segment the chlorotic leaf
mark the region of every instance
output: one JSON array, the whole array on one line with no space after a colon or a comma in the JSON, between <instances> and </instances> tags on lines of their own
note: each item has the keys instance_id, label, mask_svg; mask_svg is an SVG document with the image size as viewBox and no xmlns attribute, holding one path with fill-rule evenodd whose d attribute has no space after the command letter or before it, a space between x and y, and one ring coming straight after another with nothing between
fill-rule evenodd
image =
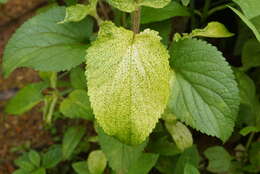
<instances>
[{"instance_id":1,"label":"chlorotic leaf","mask_svg":"<svg viewBox=\"0 0 260 174\"><path fill-rule=\"evenodd\" d=\"M89 155L87 161L88 167L90 174L102 174L104 171L106 167L107 161L106 157L102 151L100 150L95 150L97 151L92 151Z\"/></svg>"},{"instance_id":2,"label":"chlorotic leaf","mask_svg":"<svg viewBox=\"0 0 260 174\"><path fill-rule=\"evenodd\" d=\"M66 15L63 21L59 22L59 24L62 24L68 22L78 22L82 20L88 15L95 16L96 12L96 8L97 0L90 0L90 3L87 5L81 4L77 4L70 6L66 8Z\"/></svg>"},{"instance_id":3,"label":"chlorotic leaf","mask_svg":"<svg viewBox=\"0 0 260 174\"><path fill-rule=\"evenodd\" d=\"M200 174L200 173L197 168L192 165L188 163L185 165L184 172L184 174Z\"/></svg>"},{"instance_id":4,"label":"chlorotic leaf","mask_svg":"<svg viewBox=\"0 0 260 174\"><path fill-rule=\"evenodd\" d=\"M179 149L183 151L184 150L187 148L191 147L193 143L193 140L192 135L188 128L183 124L182 123L177 121L178 122L170 121L165 121L165 125L167 129L171 135L176 144Z\"/></svg>"},{"instance_id":5,"label":"chlorotic leaf","mask_svg":"<svg viewBox=\"0 0 260 174\"><path fill-rule=\"evenodd\" d=\"M22 114L27 111L28 111L37 104L43 100L42 90L46 88L48 86L47 83L43 82L38 82L40 83L33 83L28 85L21 89L20 90L14 97L9 100L5 107L5 112L9 114L21 115Z\"/></svg>"},{"instance_id":6,"label":"chlorotic leaf","mask_svg":"<svg viewBox=\"0 0 260 174\"><path fill-rule=\"evenodd\" d=\"M140 1L132 0L107 0L108 3L113 6L117 8L122 11L126 12L130 12L128 13L135 11L138 7L142 6L146 6L156 8L161 8L167 5L170 1L170 0L138 0Z\"/></svg>"},{"instance_id":7,"label":"chlorotic leaf","mask_svg":"<svg viewBox=\"0 0 260 174\"><path fill-rule=\"evenodd\" d=\"M211 147L205 150L204 155L208 158L209 162L209 164L207 168L210 172L216 173L220 173L227 172L230 167L231 163L231 159L232 159L228 152L222 147L220 146L213 146L215 147Z\"/></svg>"},{"instance_id":8,"label":"chlorotic leaf","mask_svg":"<svg viewBox=\"0 0 260 174\"><path fill-rule=\"evenodd\" d=\"M90 100L95 116L99 124L108 135L114 136L123 142L129 144L139 144L143 142L152 131L165 108L167 103L169 92L169 72L168 53L166 49L160 42L160 38L157 32L148 29L140 33L135 35L132 31L117 27L111 22L104 22L101 26L97 39L87 51L87 78Z\"/></svg>"},{"instance_id":9,"label":"chlorotic leaf","mask_svg":"<svg viewBox=\"0 0 260 174\"><path fill-rule=\"evenodd\" d=\"M190 16L190 13L187 8L178 3L178 2L173 1L163 8L159 8L159 9L148 7L144 7L142 8L141 17L141 23L144 24L148 23L161 21L177 16Z\"/></svg>"},{"instance_id":10,"label":"chlorotic leaf","mask_svg":"<svg viewBox=\"0 0 260 174\"><path fill-rule=\"evenodd\" d=\"M172 73L171 82L170 80L172 92L169 101L168 106L177 118L194 128L209 135L215 136L226 142L233 130L236 117L238 112L239 100L239 93L235 79L232 70L219 51L214 47L201 40L193 39L185 39L174 43L170 49L171 59L171 65L174 70Z\"/></svg>"},{"instance_id":11,"label":"chlorotic leaf","mask_svg":"<svg viewBox=\"0 0 260 174\"><path fill-rule=\"evenodd\" d=\"M98 128L97 133L98 131L98 140L102 150L105 154L107 158L109 164L112 169L118 173L127 173L128 171L135 162L140 158L143 153L142 152L145 146L146 146L146 142L136 146L132 146L121 143L121 142L114 138L105 134L101 128Z\"/></svg>"},{"instance_id":12,"label":"chlorotic leaf","mask_svg":"<svg viewBox=\"0 0 260 174\"><path fill-rule=\"evenodd\" d=\"M78 23L58 25L57 22L61 21L65 14L65 8L61 7L54 7L45 12L41 13L24 23L16 32L9 41L4 51L3 64L3 71L5 76L8 76L15 68L22 67L30 67L42 71L54 71L56 72L70 69L78 65L84 61L85 51L88 45L87 42L92 30L93 23L91 19L87 18Z\"/></svg>"},{"instance_id":13,"label":"chlorotic leaf","mask_svg":"<svg viewBox=\"0 0 260 174\"><path fill-rule=\"evenodd\" d=\"M82 20L89 14L90 14L92 9L91 8L89 5L77 4L76 5L70 6L66 8L66 15L63 21L59 22L59 24L62 24L68 22L77 22Z\"/></svg>"},{"instance_id":14,"label":"chlorotic leaf","mask_svg":"<svg viewBox=\"0 0 260 174\"><path fill-rule=\"evenodd\" d=\"M190 4L190 0L181 0L181 1L184 6L188 6Z\"/></svg>"},{"instance_id":15,"label":"chlorotic leaf","mask_svg":"<svg viewBox=\"0 0 260 174\"><path fill-rule=\"evenodd\" d=\"M205 37L218 38L222 38L231 37L235 34L229 32L225 26L221 23L217 22L210 22L205 28L201 29L196 29L192 31L191 36L200 36Z\"/></svg>"},{"instance_id":16,"label":"chlorotic leaf","mask_svg":"<svg viewBox=\"0 0 260 174\"><path fill-rule=\"evenodd\" d=\"M89 120L91 120L93 119L93 115L92 110L90 106L89 98L86 91L77 89L79 90L75 90L69 94L69 96L61 102L60 107L60 112L67 117L72 118L81 118Z\"/></svg>"}]
</instances>

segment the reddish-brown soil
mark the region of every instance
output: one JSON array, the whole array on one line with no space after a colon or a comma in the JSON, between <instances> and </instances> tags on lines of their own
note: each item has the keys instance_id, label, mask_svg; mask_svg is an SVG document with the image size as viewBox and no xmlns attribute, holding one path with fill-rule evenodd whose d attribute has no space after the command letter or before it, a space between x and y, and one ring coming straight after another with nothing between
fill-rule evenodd
<instances>
[{"instance_id":1,"label":"reddish-brown soil","mask_svg":"<svg viewBox=\"0 0 260 174\"><path fill-rule=\"evenodd\" d=\"M41 148L48 145L52 143L51 137L48 132L44 130L42 122L41 113L39 112L39 108L35 108L31 111L23 115L19 116L9 115L5 115L3 111L5 103L10 97L14 95L17 90L22 87L29 83L34 82L40 80L36 72L30 69L25 68L21 68L12 73L6 80L0 73L0 174L10 174L16 168L13 164L13 160L18 156L21 151L23 146L29 146L33 148ZM43 4L46 0L9 0L8 3L0 7L0 64L2 63L2 59L3 51L4 47L8 40L17 28L27 19L34 15L35 9ZM19 148L21 150L14 150Z\"/></svg>"}]
</instances>

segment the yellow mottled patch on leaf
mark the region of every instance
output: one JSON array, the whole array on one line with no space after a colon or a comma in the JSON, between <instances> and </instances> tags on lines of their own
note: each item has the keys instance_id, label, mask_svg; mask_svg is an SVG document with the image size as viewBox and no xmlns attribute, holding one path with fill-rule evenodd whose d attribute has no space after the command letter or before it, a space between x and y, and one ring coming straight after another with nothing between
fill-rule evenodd
<instances>
[{"instance_id":1,"label":"yellow mottled patch on leaf","mask_svg":"<svg viewBox=\"0 0 260 174\"><path fill-rule=\"evenodd\" d=\"M157 32L148 29L135 36L132 31L117 27L111 22L104 22L101 26L97 39L87 51L87 64L88 92L95 116L98 122L107 134L114 136L125 143L130 144L138 144L144 141L154 128L158 120L163 112L168 100L169 92L169 65L168 60L169 56L167 50L160 42L160 38Z\"/></svg>"}]
</instances>

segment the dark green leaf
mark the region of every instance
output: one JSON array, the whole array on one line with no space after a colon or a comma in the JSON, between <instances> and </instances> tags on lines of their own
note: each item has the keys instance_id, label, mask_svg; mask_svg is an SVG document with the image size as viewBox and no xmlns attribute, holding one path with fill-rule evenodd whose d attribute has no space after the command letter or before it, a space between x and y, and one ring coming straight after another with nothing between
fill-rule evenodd
<instances>
[{"instance_id":1,"label":"dark green leaf","mask_svg":"<svg viewBox=\"0 0 260 174\"><path fill-rule=\"evenodd\" d=\"M260 142L257 142L253 143L249 151L249 159L252 164L258 167L258 168L260 172L260 164L259 166L260 162Z\"/></svg>"},{"instance_id":2,"label":"dark green leaf","mask_svg":"<svg viewBox=\"0 0 260 174\"><path fill-rule=\"evenodd\" d=\"M40 83L33 83L28 85L21 89L20 90L14 97L9 100L5 108L5 112L9 114L11 114L20 115L29 110L41 101L43 100L42 90L47 87L47 83L43 82L38 82Z\"/></svg>"},{"instance_id":3,"label":"dark green leaf","mask_svg":"<svg viewBox=\"0 0 260 174\"><path fill-rule=\"evenodd\" d=\"M77 89L79 90L74 90L73 93L72 91L68 97L69 98L64 99L60 105L60 111L66 116L70 118L81 118L89 120L91 120L93 119L93 115L92 110L90 104L88 95L86 91Z\"/></svg>"},{"instance_id":4,"label":"dark green leaf","mask_svg":"<svg viewBox=\"0 0 260 174\"><path fill-rule=\"evenodd\" d=\"M164 156L160 156L155 167L157 167L155 168L161 172L161 173L166 174L175 174L174 171L176 167L176 164L178 159L177 157L179 156L170 156L172 157ZM180 173L175 173L178 174Z\"/></svg>"},{"instance_id":5,"label":"dark green leaf","mask_svg":"<svg viewBox=\"0 0 260 174\"><path fill-rule=\"evenodd\" d=\"M178 159L175 170L174 171L175 174L184 174L185 165L188 164L190 164L197 168L198 168L199 163L200 159L200 157L197 149L196 146L192 146L192 147L185 150Z\"/></svg>"},{"instance_id":6,"label":"dark green leaf","mask_svg":"<svg viewBox=\"0 0 260 174\"><path fill-rule=\"evenodd\" d=\"M225 60L225 59L217 49L211 45L203 41L195 39L185 39L174 43L170 49L171 59L171 64L173 71L171 81L171 87L172 93L169 100L168 106L177 118L194 128L206 134L218 137L223 141L227 141L233 130L239 106L239 93L235 79L231 68Z\"/></svg>"},{"instance_id":7,"label":"dark green leaf","mask_svg":"<svg viewBox=\"0 0 260 174\"><path fill-rule=\"evenodd\" d=\"M42 166L45 168L52 168L56 166L60 161L61 163L62 157L62 150L60 146L56 146L52 148L51 148L43 155L42 160Z\"/></svg>"},{"instance_id":8,"label":"dark green leaf","mask_svg":"<svg viewBox=\"0 0 260 174\"><path fill-rule=\"evenodd\" d=\"M127 173L128 174L147 174L155 164L159 156L158 154L153 154L145 153L141 155L138 159L138 160L135 161L133 165L132 165Z\"/></svg>"},{"instance_id":9,"label":"dark green leaf","mask_svg":"<svg viewBox=\"0 0 260 174\"><path fill-rule=\"evenodd\" d=\"M77 66L79 67L73 68L70 72L70 81L73 88L78 89L86 89L87 87L87 83L85 73L85 69L84 71L81 67Z\"/></svg>"},{"instance_id":10,"label":"dark green leaf","mask_svg":"<svg viewBox=\"0 0 260 174\"><path fill-rule=\"evenodd\" d=\"M32 174L46 174L46 170L44 168L40 168L36 170L31 173Z\"/></svg>"},{"instance_id":11,"label":"dark green leaf","mask_svg":"<svg viewBox=\"0 0 260 174\"><path fill-rule=\"evenodd\" d=\"M209 148L204 151L204 155L208 158L209 162L207 169L208 170L211 172L216 173L220 173L227 172L229 169L231 165L231 161L232 157L229 154L223 147L219 146L214 146Z\"/></svg>"},{"instance_id":12,"label":"dark green leaf","mask_svg":"<svg viewBox=\"0 0 260 174\"><path fill-rule=\"evenodd\" d=\"M30 172L34 170L35 168L35 166L31 162L29 158L28 153L26 153L24 154L14 161L16 166L20 167L22 169L28 171L26 172Z\"/></svg>"},{"instance_id":13,"label":"dark green leaf","mask_svg":"<svg viewBox=\"0 0 260 174\"><path fill-rule=\"evenodd\" d=\"M92 32L93 21L89 18L88 18L78 23L60 25L56 23L63 19L65 15L65 8L61 7L56 7L37 15L22 25L11 38L6 47L3 60L3 67L4 75L7 76L17 67L30 67L42 71L59 71L68 70L84 61L85 51L88 45L86 41Z\"/></svg>"},{"instance_id":14,"label":"dark green leaf","mask_svg":"<svg viewBox=\"0 0 260 174\"><path fill-rule=\"evenodd\" d=\"M39 153L34 150L31 150L28 154L29 159L31 163L35 165L36 167L40 167L41 158L39 154Z\"/></svg>"},{"instance_id":15,"label":"dark green leaf","mask_svg":"<svg viewBox=\"0 0 260 174\"><path fill-rule=\"evenodd\" d=\"M161 21L171 18L175 16L190 16L190 15L189 11L185 7L174 1L173 1L163 8L159 8L143 7L142 9L141 18L141 22L142 24L154 22Z\"/></svg>"},{"instance_id":16,"label":"dark green leaf","mask_svg":"<svg viewBox=\"0 0 260 174\"><path fill-rule=\"evenodd\" d=\"M104 152L108 160L110 167L117 172L126 173L129 169L138 159L142 154L143 150L147 143L143 143L137 146L132 146L121 143L120 141L112 137L105 134L101 128L98 128L98 135L99 133L98 139L101 146L102 151Z\"/></svg>"},{"instance_id":17,"label":"dark green leaf","mask_svg":"<svg viewBox=\"0 0 260 174\"><path fill-rule=\"evenodd\" d=\"M19 170L15 170L12 174L28 174L28 171L23 169L17 169Z\"/></svg>"},{"instance_id":18,"label":"dark green leaf","mask_svg":"<svg viewBox=\"0 0 260 174\"><path fill-rule=\"evenodd\" d=\"M254 67L259 67L260 65L260 44L257 40L253 39L249 39L244 45L242 52L242 60L243 68L247 69L246 70L251 68Z\"/></svg>"},{"instance_id":19,"label":"dark green leaf","mask_svg":"<svg viewBox=\"0 0 260 174\"><path fill-rule=\"evenodd\" d=\"M65 133L63 138L62 145L62 149L63 159L69 159L72 154L79 143L84 135L86 130L84 127L79 126L75 126L73 127L69 127Z\"/></svg>"}]
</instances>

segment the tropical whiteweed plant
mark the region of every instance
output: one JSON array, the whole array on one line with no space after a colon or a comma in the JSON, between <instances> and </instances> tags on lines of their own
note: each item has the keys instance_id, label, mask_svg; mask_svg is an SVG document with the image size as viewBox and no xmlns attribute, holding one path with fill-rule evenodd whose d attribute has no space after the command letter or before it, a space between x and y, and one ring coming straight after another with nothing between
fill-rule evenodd
<instances>
[{"instance_id":1,"label":"tropical whiteweed plant","mask_svg":"<svg viewBox=\"0 0 260 174\"><path fill-rule=\"evenodd\" d=\"M190 16L194 13L201 17L203 21L210 15L219 10L229 7L247 24L259 41L259 11L249 10L249 6L260 5L257 0L250 0L246 2L239 0L233 0L234 4L218 6L209 10L210 1L206 1L203 14L195 10L191 11L184 7L190 4L190 0L182 0L182 6L178 1L162 0L107 0L116 15L113 21L102 19L109 17L104 9L102 18L97 11L97 0L91 0L85 4L76 4L66 8L57 6L39 11L37 15L21 26L12 37L7 45L4 53L3 72L6 77L14 70L19 67L30 67L39 71L42 82L31 84L22 89L7 105L5 112L13 114L21 114L43 100L44 104L43 112L45 122L51 123L55 114L55 107L59 103L59 111L66 117L93 120L93 114L98 124L97 131L99 135L98 141L107 158L112 169L118 173L133 173L141 167L142 161L149 160L149 166L144 166L146 173L154 165L158 157L156 154L141 153L148 142L148 138L161 117L165 126L175 142L179 151L172 154L191 148L182 155L185 157L198 152L192 146L193 142L191 133L186 125L208 135L217 137L224 142L228 140L232 133L241 103L254 109L260 104L254 92L243 91L243 84L254 86L243 71L247 70L257 64L243 63L243 67L239 70L235 69L235 73L220 51L215 47L201 38L226 38L235 35L228 31L224 25L215 21L210 22L203 28L193 30L189 33L177 33L169 40L170 24L167 19L177 16ZM174 172L185 173L197 172L198 160L194 163L184 163ZM204 153L211 160L211 151L215 154L226 154L227 161L231 160L230 155L219 146ZM69 71L70 85L61 80L64 75L56 72ZM115 159L115 154L123 156L133 153L129 159L122 158L119 165ZM257 123L243 131L247 133L259 131ZM252 40L245 49L251 49L252 45L260 48L257 40ZM99 29L97 36L93 34L94 22L94 18ZM49 87L53 88L46 96L42 96L42 90ZM161 24L145 28L150 23L167 20ZM79 65L86 61L86 73ZM215 173L217 169L213 165L208 168ZM69 90L59 91L60 87L69 87ZM111 153L109 149L117 147L116 153ZM129 27L130 19L127 13L131 13L131 31ZM236 9L235 4L239 5L243 13ZM56 112L56 118L61 115ZM253 54L248 50L246 54ZM100 3L101 10L104 4ZM143 29L140 33L140 24ZM249 61L245 57L244 62ZM105 166L104 162L100 165Z\"/></svg>"}]
</instances>

